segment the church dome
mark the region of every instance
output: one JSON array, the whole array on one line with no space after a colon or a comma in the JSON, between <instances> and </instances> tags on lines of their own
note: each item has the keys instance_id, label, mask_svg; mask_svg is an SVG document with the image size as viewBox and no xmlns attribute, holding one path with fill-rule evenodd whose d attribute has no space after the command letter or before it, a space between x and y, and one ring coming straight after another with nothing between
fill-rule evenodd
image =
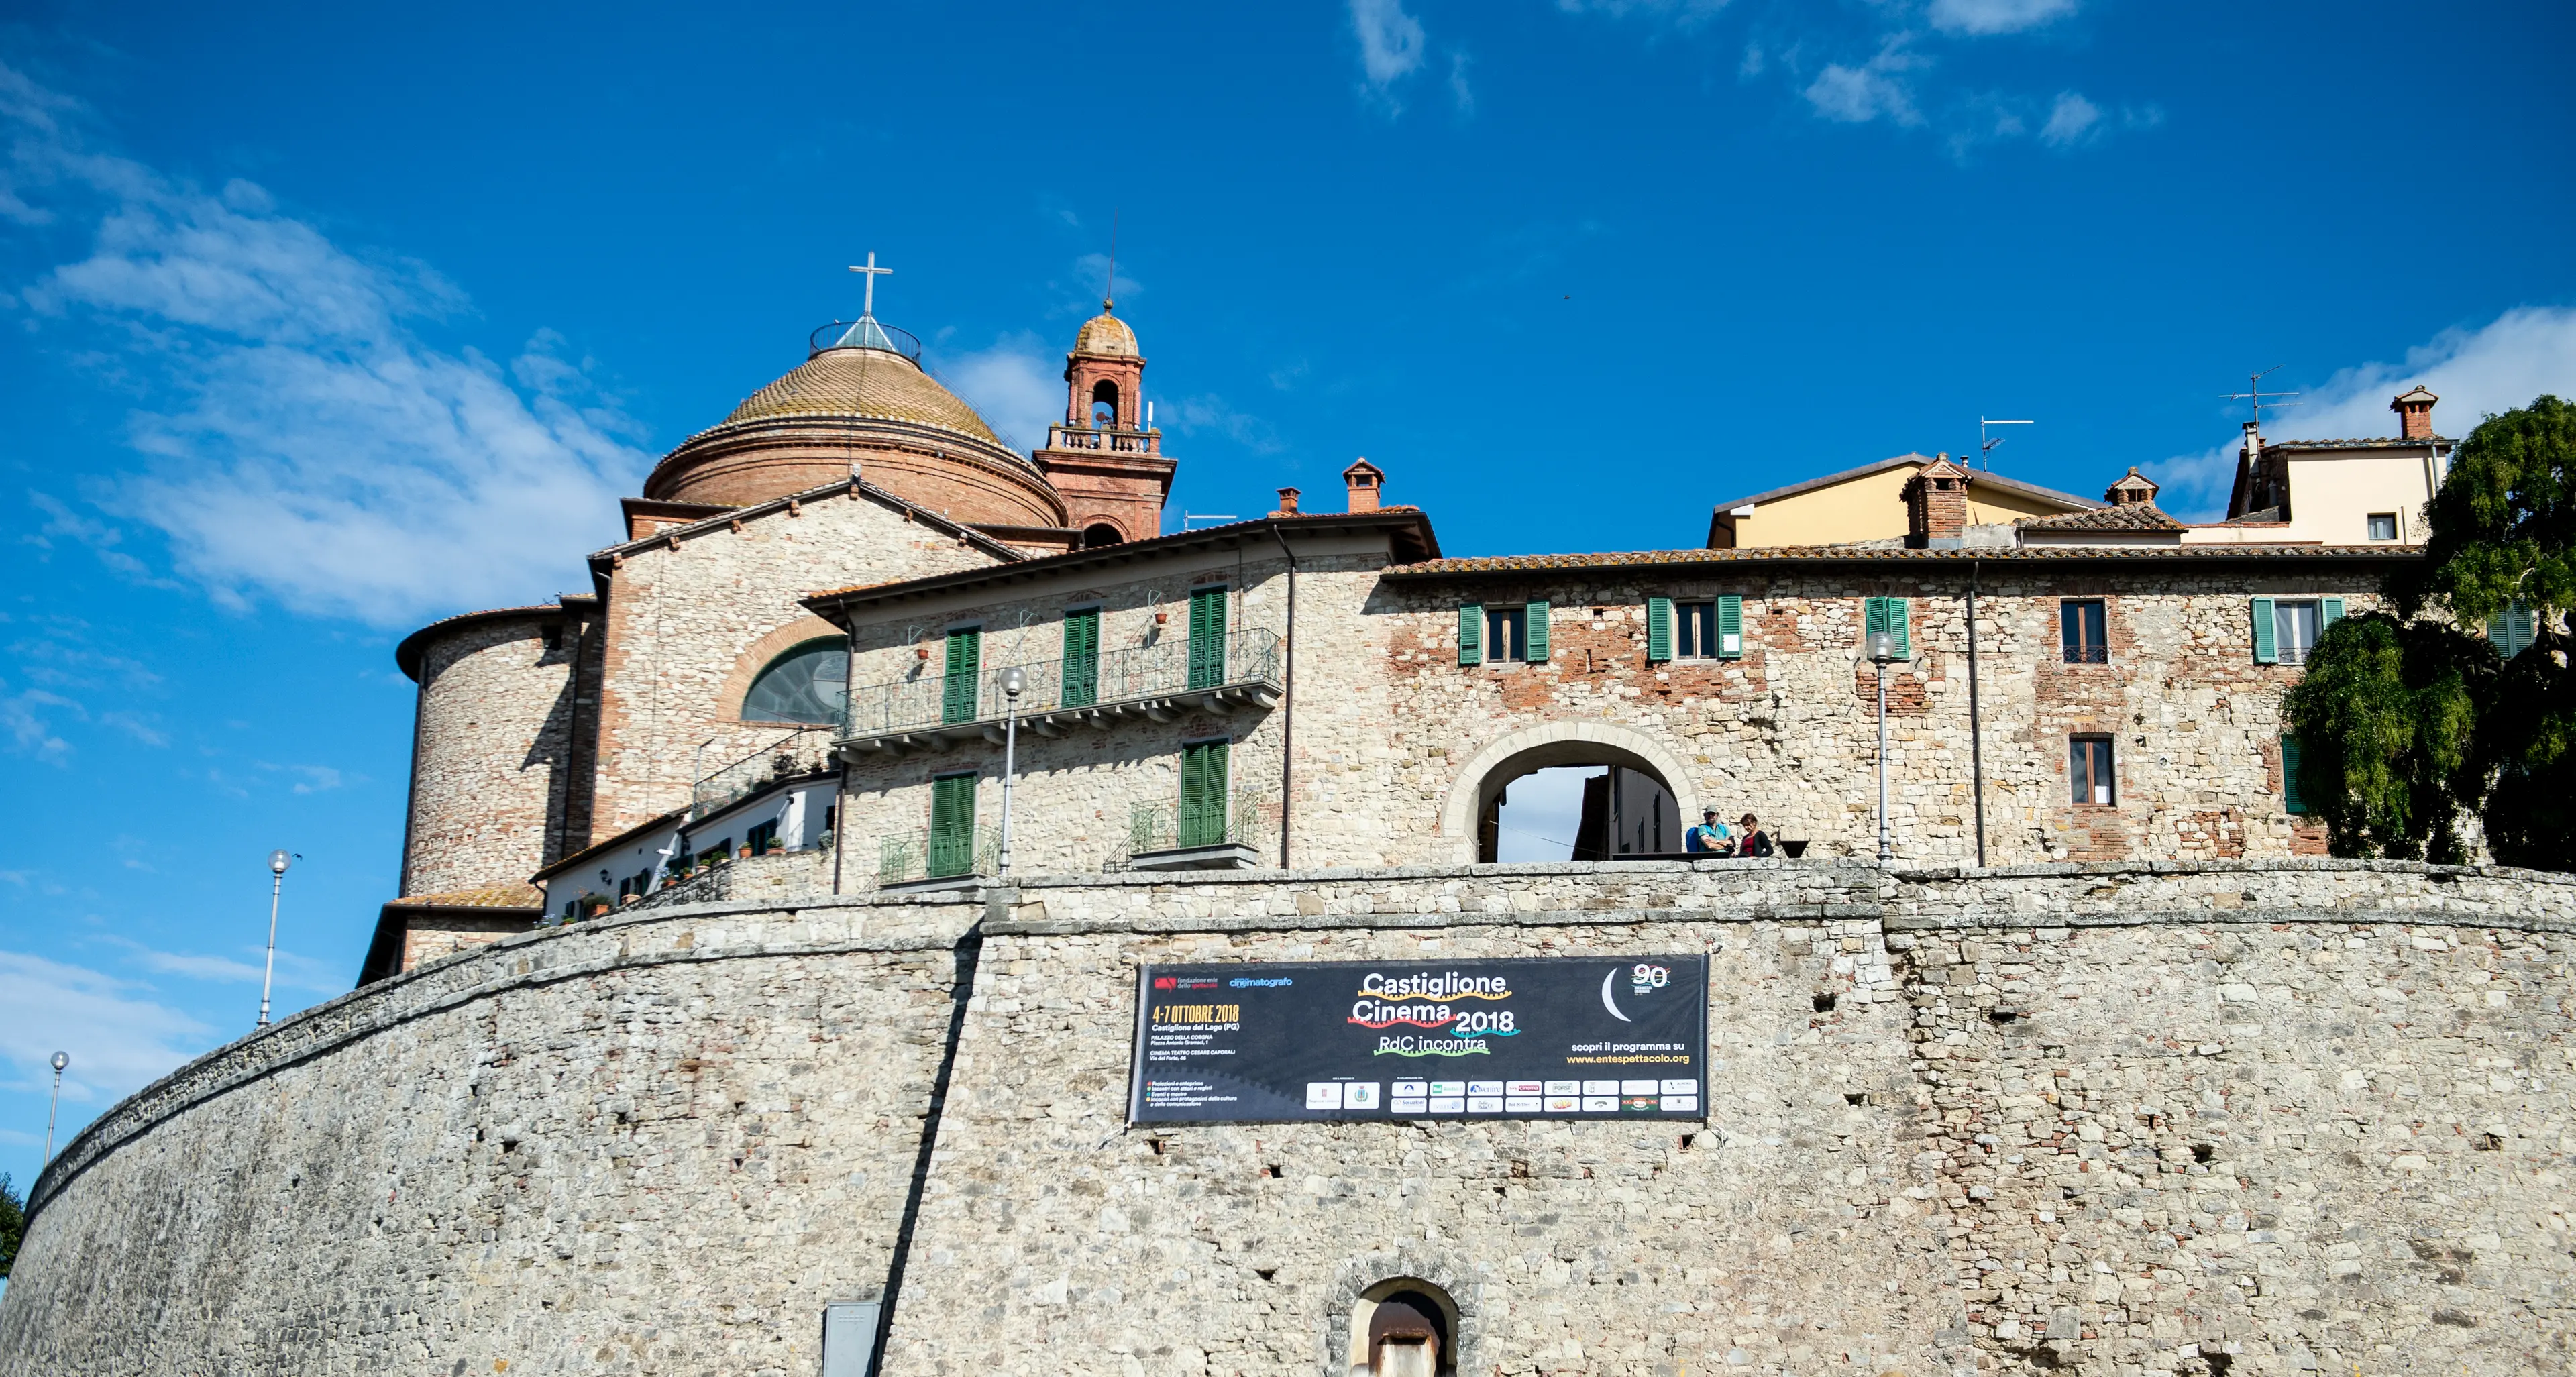
<instances>
[{"instance_id":1,"label":"church dome","mask_svg":"<svg viewBox=\"0 0 2576 1377\"><path fill-rule=\"evenodd\" d=\"M904 422L950 430L996 446L1002 442L975 411L902 354L876 348L829 348L750 396L725 418L725 425L782 417L847 417Z\"/></svg>"},{"instance_id":2,"label":"church dome","mask_svg":"<svg viewBox=\"0 0 2576 1377\"><path fill-rule=\"evenodd\" d=\"M1084 323L1078 333L1074 348L1075 353L1101 354L1134 357L1141 354L1137 339L1131 328L1112 314L1108 303L1104 302L1104 311Z\"/></svg>"},{"instance_id":3,"label":"church dome","mask_svg":"<svg viewBox=\"0 0 2576 1377\"><path fill-rule=\"evenodd\" d=\"M753 393L717 425L684 441L659 463L643 485L646 499L714 507L748 506L827 486L858 472L869 483L965 524L1054 529L1065 522L1064 501L1027 458L1008 447L978 412L919 366L919 345L908 336L865 317L816 330L805 362Z\"/></svg>"}]
</instances>

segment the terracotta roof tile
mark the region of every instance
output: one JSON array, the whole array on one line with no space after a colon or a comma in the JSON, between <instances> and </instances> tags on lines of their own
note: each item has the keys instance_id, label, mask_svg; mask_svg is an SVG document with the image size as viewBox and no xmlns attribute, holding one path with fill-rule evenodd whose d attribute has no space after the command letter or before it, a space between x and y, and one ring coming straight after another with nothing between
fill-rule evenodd
<instances>
[{"instance_id":1,"label":"terracotta roof tile","mask_svg":"<svg viewBox=\"0 0 2576 1377\"><path fill-rule=\"evenodd\" d=\"M405 896L390 901L385 907L413 909L511 909L540 910L543 903L543 893L534 886L523 883L432 894Z\"/></svg>"},{"instance_id":2,"label":"terracotta roof tile","mask_svg":"<svg viewBox=\"0 0 2576 1377\"><path fill-rule=\"evenodd\" d=\"M2017 520L2014 524L2020 528L2044 531L2136 531L2169 532L2185 530L2185 525L2150 504L2098 508L2093 510Z\"/></svg>"},{"instance_id":3,"label":"terracotta roof tile","mask_svg":"<svg viewBox=\"0 0 2576 1377\"><path fill-rule=\"evenodd\" d=\"M2381 545L2228 545L2157 547L1990 547L1951 549L1869 548L1842 546L1802 546L1667 550L1447 558L1389 567L1384 574L1400 577L1662 566L1848 563L1911 563L2123 561L2141 559L2194 561L2242 560L2250 557L2303 560L2326 558L2421 558L2419 549Z\"/></svg>"}]
</instances>

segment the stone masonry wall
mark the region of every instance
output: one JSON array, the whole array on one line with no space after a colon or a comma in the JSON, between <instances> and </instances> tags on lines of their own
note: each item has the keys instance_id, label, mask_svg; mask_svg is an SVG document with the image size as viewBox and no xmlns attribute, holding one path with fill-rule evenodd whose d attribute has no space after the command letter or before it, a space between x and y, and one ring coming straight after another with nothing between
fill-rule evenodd
<instances>
[{"instance_id":1,"label":"stone masonry wall","mask_svg":"<svg viewBox=\"0 0 2576 1377\"><path fill-rule=\"evenodd\" d=\"M1875 854L1876 671L1859 657L1861 597L1909 597L1914 660L1889 672L1890 820L1895 855L1920 864L1974 861L1963 570L1924 576L1842 568L1714 578L1695 573L1652 581L1568 575L1524 582L1391 582L1370 609L1386 624L1388 688L1379 696L1390 763L1384 829L1419 834L1413 799L1450 790L1457 760L1514 731L1557 720L1612 723L1652 737L1690 768L1689 789L1728 818L1756 811L1777 836L1809 839L1818 855ZM2071 561L2064 570L2006 566L1987 572L1979 601L1979 663L1989 862L2224 858L2322 851L2322 839L2284 812L2279 777L2280 695L2300 671L2252 662L2248 596L2339 595L2353 612L2375 606L2375 595L2334 574L2108 574ZM1645 598L1706 599L1725 592L1744 596L1745 657L1737 661L1645 662ZM1551 601L1552 655L1545 665L1458 666L1455 647L1459 604L1515 605L1532 597ZM2063 664L2057 617L2065 598L2104 599L2113 649L2107 666ZM2070 802L2069 735L2111 734L2120 789L2110 807ZM1424 839L1406 859L1460 859L1472 839Z\"/></svg>"},{"instance_id":2,"label":"stone masonry wall","mask_svg":"<svg viewBox=\"0 0 2576 1377\"><path fill-rule=\"evenodd\" d=\"M552 858L547 849L560 828L574 715L571 668L580 629L559 612L470 622L423 647L402 893L415 896L518 883ZM555 645L547 645L547 627L559 628Z\"/></svg>"},{"instance_id":3,"label":"stone masonry wall","mask_svg":"<svg viewBox=\"0 0 2576 1377\"><path fill-rule=\"evenodd\" d=\"M1460 1372L1662 1374L1697 1372L2568 1373L2576 1307L2566 1174L2576 1135L2567 963L2576 934L2576 881L2522 872L2279 860L1953 870L1733 861L1036 878L978 899L880 896L671 905L500 940L349 995L200 1059L100 1117L33 1184L28 1239L0 1311L0 1377L104 1373L813 1373L822 1304L881 1295L902 1253L885 1373L1332 1373L1353 1296L1384 1277L1423 1277L1460 1302ZM1444 1123L1130 1129L1122 1122L1137 961L1706 952L1712 1037L1706 1125Z\"/></svg>"},{"instance_id":4,"label":"stone masonry wall","mask_svg":"<svg viewBox=\"0 0 2576 1377\"><path fill-rule=\"evenodd\" d=\"M921 577L992 564L995 556L930 524L910 521L901 507L864 491L800 504L793 515L782 512L633 549L616 568L607 603L596 806L591 841L612 836L686 801L696 774L755 753L782 737L779 725L743 723L739 695L760 666L747 663L776 632L812 618L797 599L831 587Z\"/></svg>"}]
</instances>

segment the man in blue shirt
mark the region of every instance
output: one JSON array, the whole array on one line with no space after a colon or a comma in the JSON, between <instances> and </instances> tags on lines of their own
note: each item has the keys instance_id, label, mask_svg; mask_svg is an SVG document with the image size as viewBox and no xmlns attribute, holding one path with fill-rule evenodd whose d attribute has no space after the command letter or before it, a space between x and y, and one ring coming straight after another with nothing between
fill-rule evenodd
<instances>
[{"instance_id":1,"label":"man in blue shirt","mask_svg":"<svg viewBox=\"0 0 2576 1377\"><path fill-rule=\"evenodd\" d=\"M1730 830L1719 818L1718 809L1705 809L1702 823L1690 829L1686 836L1686 848L1687 852L1723 855L1734 855L1735 845Z\"/></svg>"}]
</instances>

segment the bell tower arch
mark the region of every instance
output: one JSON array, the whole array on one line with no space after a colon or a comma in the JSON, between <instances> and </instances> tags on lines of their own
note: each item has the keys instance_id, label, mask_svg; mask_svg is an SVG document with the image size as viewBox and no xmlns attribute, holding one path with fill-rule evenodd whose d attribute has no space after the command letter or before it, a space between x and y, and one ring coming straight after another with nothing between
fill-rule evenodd
<instances>
[{"instance_id":1,"label":"bell tower arch","mask_svg":"<svg viewBox=\"0 0 2576 1377\"><path fill-rule=\"evenodd\" d=\"M1085 546L1113 544L1160 535L1161 512L1176 466L1160 452L1160 431L1148 425L1142 393L1143 358L1132 328L1115 316L1113 303L1104 299L1102 312L1082 325L1066 364L1067 407L1063 424L1050 426L1046 446L1031 455L1036 465L1067 503L1067 525L1083 531Z\"/></svg>"}]
</instances>

